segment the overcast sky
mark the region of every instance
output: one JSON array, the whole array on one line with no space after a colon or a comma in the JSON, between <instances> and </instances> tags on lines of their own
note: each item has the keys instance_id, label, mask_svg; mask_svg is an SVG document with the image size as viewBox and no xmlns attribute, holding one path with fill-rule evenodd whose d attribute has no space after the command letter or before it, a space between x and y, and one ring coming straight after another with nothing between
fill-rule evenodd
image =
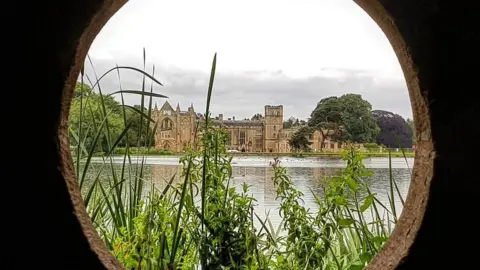
<instances>
[{"instance_id":1,"label":"overcast sky","mask_svg":"<svg viewBox=\"0 0 480 270\"><path fill-rule=\"evenodd\" d=\"M319 100L328 96L350 93L360 94L371 103L374 109L388 110L410 118L412 113L404 77L397 59L389 42L378 26L363 10L350 0L169 0L130 0L104 27L93 43L89 53L97 71L101 73L117 64L142 68L142 49L146 48L148 70L155 64L155 76L165 87L155 87L153 91L169 96L168 100L174 108L178 101L183 111L193 102L196 112L204 112L210 67L214 53L218 53L216 78L213 93L211 109L213 116L222 113L227 117L235 116L239 119L262 113L265 104L283 105L285 117L293 116L306 119ZM141 85L141 76L129 71L121 71L122 88L138 89ZM117 75L113 73L102 81L102 89L111 92L119 89ZM138 104L140 99L136 96L128 96L127 103ZM155 99L160 107L165 100Z\"/></svg>"}]
</instances>

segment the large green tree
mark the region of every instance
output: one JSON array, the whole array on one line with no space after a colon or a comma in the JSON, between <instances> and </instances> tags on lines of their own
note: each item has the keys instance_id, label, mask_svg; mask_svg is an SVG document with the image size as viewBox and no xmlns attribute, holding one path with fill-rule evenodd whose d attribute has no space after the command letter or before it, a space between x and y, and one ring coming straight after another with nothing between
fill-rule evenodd
<instances>
[{"instance_id":1,"label":"large green tree","mask_svg":"<svg viewBox=\"0 0 480 270\"><path fill-rule=\"evenodd\" d=\"M118 103L112 96L105 95L101 96L95 92L86 84L77 83L74 92L74 97L71 105L69 117L70 141L72 145L78 145L79 142L87 152L89 151L95 142L95 151L108 151L109 144L119 136L124 128L122 117L119 112ZM98 138L96 144L95 141L98 133Z\"/></svg>"},{"instance_id":2,"label":"large green tree","mask_svg":"<svg viewBox=\"0 0 480 270\"><path fill-rule=\"evenodd\" d=\"M305 126L305 127L300 128L297 132L296 131L288 141L293 151L297 152L304 151L310 151L312 142L308 141L308 136L314 132L314 129L310 127Z\"/></svg>"},{"instance_id":3,"label":"large green tree","mask_svg":"<svg viewBox=\"0 0 480 270\"><path fill-rule=\"evenodd\" d=\"M363 143L374 142L376 137L380 130L372 114L372 107L370 103L362 98L360 94L345 94L339 98L342 109L341 115L343 132L341 134L343 140L358 143Z\"/></svg>"},{"instance_id":4,"label":"large green tree","mask_svg":"<svg viewBox=\"0 0 480 270\"><path fill-rule=\"evenodd\" d=\"M125 110L126 114L127 122L131 121L131 125L127 135L129 146L137 146L135 147L145 146L149 145L150 146L154 145L154 139L153 132L154 124L148 121L147 117L142 117L138 111L143 111L144 115L148 115L148 109L146 108L141 109L141 105L133 105L136 110L128 108Z\"/></svg>"},{"instance_id":5,"label":"large green tree","mask_svg":"<svg viewBox=\"0 0 480 270\"><path fill-rule=\"evenodd\" d=\"M364 143L374 141L379 129L372 115L372 107L370 103L357 94L346 94L340 97L333 96L322 99L317 104L316 108L312 111L311 116L308 122L309 126L319 131L322 135L321 147L323 147L326 137L329 136L337 140L350 141L356 143Z\"/></svg>"},{"instance_id":6,"label":"large green tree","mask_svg":"<svg viewBox=\"0 0 480 270\"><path fill-rule=\"evenodd\" d=\"M123 139L119 142L118 146L124 146L128 143L129 146L145 146L148 141L150 145L154 145L152 133L153 124L148 125L148 121L146 117L141 117L140 111L147 115L148 110L137 105L133 107L124 107L110 95L106 94L101 95L93 90L86 84L77 83L75 88L69 116L70 143L76 147L80 142L84 151L89 151L95 143L94 151L99 152L108 152L112 146L128 125L129 129ZM148 140L146 134L150 135ZM94 142L98 136L97 142Z\"/></svg>"},{"instance_id":7,"label":"large green tree","mask_svg":"<svg viewBox=\"0 0 480 270\"><path fill-rule=\"evenodd\" d=\"M339 98L333 96L322 99L318 102L316 108L311 112L311 117L308 121L308 126L320 132L322 136L321 135L320 149L323 150L324 142L327 136L333 134L339 134L342 123L342 107Z\"/></svg>"},{"instance_id":8,"label":"large green tree","mask_svg":"<svg viewBox=\"0 0 480 270\"><path fill-rule=\"evenodd\" d=\"M407 148L412 148L412 130L409 125L407 121L401 116L388 111L378 110L374 110L373 115L376 122L380 129L380 131L377 136L376 139L377 144L384 145L389 148L398 148L401 146Z\"/></svg>"}]
</instances>

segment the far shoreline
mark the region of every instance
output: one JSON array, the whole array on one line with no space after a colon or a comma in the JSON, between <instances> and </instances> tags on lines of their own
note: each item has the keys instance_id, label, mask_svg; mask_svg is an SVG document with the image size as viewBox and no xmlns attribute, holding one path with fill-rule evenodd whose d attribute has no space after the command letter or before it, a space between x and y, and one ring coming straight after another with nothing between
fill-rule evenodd
<instances>
[{"instance_id":1,"label":"far shoreline","mask_svg":"<svg viewBox=\"0 0 480 270\"><path fill-rule=\"evenodd\" d=\"M245 152L235 152L228 154L234 157L250 157L254 156L259 157L292 157L299 158L314 157L318 157L328 159L341 159L341 152L315 152L293 153L274 153L266 152L268 153L252 152L249 153ZM389 158L389 152L361 152L362 156L367 157L372 157ZM133 153L129 156L166 156L182 156L184 153L168 153L170 154L163 153L161 154L157 153L139 154L137 153L133 154ZM415 152L404 152L399 151L397 152L391 152L391 157L399 158L400 157L415 158ZM124 156L124 154L115 154L111 156ZM96 156L102 156L101 154Z\"/></svg>"}]
</instances>

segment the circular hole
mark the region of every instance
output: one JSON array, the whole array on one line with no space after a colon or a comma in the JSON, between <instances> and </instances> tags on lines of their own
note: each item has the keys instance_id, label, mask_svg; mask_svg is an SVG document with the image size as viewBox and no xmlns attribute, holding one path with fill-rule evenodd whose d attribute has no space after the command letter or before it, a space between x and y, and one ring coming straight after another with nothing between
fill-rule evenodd
<instances>
[{"instance_id":1,"label":"circular hole","mask_svg":"<svg viewBox=\"0 0 480 270\"><path fill-rule=\"evenodd\" d=\"M403 55L399 55L401 62L404 66L404 70L407 70L407 74L409 72L408 67L409 69L408 63L409 59L406 55L402 56ZM176 142L166 142L163 144L164 148L169 149L173 147L178 147L181 145L174 143ZM406 82L410 85L411 91L415 93L416 89L417 86L413 85L416 82ZM268 147L267 151L265 152L276 152L279 150L277 149ZM170 139L172 139L172 138L171 134L164 134L166 135L162 135L162 137ZM327 144L324 146L331 146L328 148L335 148L335 143L333 147L331 145ZM112 145L107 145L106 150L110 149ZM109 143L111 144L115 142L112 139L111 142L107 142L107 144ZM276 117L278 114L276 111L274 114ZM142 138L138 138L138 142L142 140ZM244 147L241 152L245 151ZM396 37L399 34L395 34ZM402 43L399 40L398 43ZM414 95L412 98L415 99ZM390 33L386 32L388 36L388 34ZM240 138L242 137L240 133ZM390 38L393 36L389 36ZM413 91L412 89L413 86Z\"/></svg>"}]
</instances>

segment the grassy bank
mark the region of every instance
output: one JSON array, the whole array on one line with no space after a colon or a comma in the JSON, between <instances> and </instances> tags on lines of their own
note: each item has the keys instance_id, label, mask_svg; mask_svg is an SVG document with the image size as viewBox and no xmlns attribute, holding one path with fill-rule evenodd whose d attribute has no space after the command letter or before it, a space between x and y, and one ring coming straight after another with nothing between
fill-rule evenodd
<instances>
[{"instance_id":1,"label":"grassy bank","mask_svg":"<svg viewBox=\"0 0 480 270\"><path fill-rule=\"evenodd\" d=\"M212 128L209 117L199 126L199 147L185 150L180 159L182 169L179 183L174 183L174 175L166 176L168 180L160 186L152 183L145 173L145 157L151 154L153 134L148 130L155 130L157 123L150 120L154 84L159 82L142 70L138 70L144 77L138 94L149 109L146 113L139 112L153 128L138 128L147 134L139 134L138 138L144 138L145 145L136 153L143 158L131 158L135 151L128 145L118 154L118 143L128 136L129 119L124 118L124 129L117 138L111 134L108 127L108 112L99 107L103 120L90 123L86 126L70 127L76 139L73 146L77 177L87 210L97 231L113 255L128 269L156 269L163 270L186 269L238 269L363 269L383 246L392 231L398 216L394 203L398 197L403 202L396 184L390 174L388 195L391 204L383 205L370 190L366 180L374 174L363 165L364 155L347 146L344 153L327 153L339 156L346 161L346 168L334 176L326 178L323 184L323 194L311 193L315 197L316 209L306 209L302 199L306 195L296 188L286 170L272 152L271 166L273 186L282 220L278 226L273 226L268 216L261 218L255 210L259 205L246 183L237 189L232 182L232 154L226 152L227 133L225 129ZM205 113L208 117L216 64L216 56L212 66ZM92 165L91 160L100 142L103 137L101 163ZM97 135L93 138L82 137L84 128L93 129ZM113 160L114 155L121 155L124 159L119 170ZM145 77L153 81L150 90L146 89ZM86 148L84 142L88 140L90 148ZM95 84L101 92L99 80ZM100 177L109 181L100 181Z\"/></svg>"},{"instance_id":2,"label":"grassy bank","mask_svg":"<svg viewBox=\"0 0 480 270\"><path fill-rule=\"evenodd\" d=\"M144 147L139 147L121 148L119 147L114 150L113 154L116 155L125 155L128 150L128 154L133 155L178 155L178 153L173 152L166 149L156 149Z\"/></svg>"}]
</instances>

